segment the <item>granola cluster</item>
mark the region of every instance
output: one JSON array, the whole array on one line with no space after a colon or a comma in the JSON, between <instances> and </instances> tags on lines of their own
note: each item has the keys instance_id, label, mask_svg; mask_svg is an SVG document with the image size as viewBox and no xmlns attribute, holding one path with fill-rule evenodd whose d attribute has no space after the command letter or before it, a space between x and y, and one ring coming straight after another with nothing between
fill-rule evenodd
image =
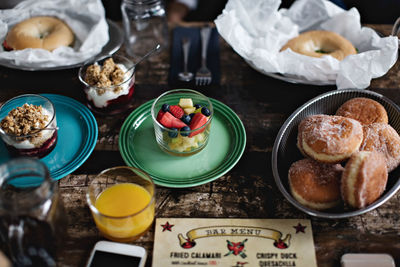
<instances>
[{"instance_id":1,"label":"granola cluster","mask_svg":"<svg viewBox=\"0 0 400 267\"><path fill-rule=\"evenodd\" d=\"M88 66L85 76L85 81L90 85L95 86L100 88L104 87L108 87L119 84L124 81L124 73L119 66L115 64L112 58L108 58L110 59L105 60L102 66L95 64ZM118 86L112 90L116 93L121 92L122 88ZM100 89L96 91L101 95L105 93L106 89Z\"/></svg>"},{"instance_id":2,"label":"granola cluster","mask_svg":"<svg viewBox=\"0 0 400 267\"><path fill-rule=\"evenodd\" d=\"M22 136L38 132L45 127L49 120L48 115L43 114L43 107L27 103L22 106L11 110L5 118L0 122L0 126L6 133L18 136Z\"/></svg>"}]
</instances>

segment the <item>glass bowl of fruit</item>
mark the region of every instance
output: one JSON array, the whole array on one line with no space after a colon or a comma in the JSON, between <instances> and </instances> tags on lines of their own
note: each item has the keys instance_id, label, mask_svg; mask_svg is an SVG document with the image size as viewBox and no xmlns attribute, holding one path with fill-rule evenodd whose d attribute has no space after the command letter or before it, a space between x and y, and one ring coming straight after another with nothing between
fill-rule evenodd
<instances>
[{"instance_id":1,"label":"glass bowl of fruit","mask_svg":"<svg viewBox=\"0 0 400 267\"><path fill-rule=\"evenodd\" d=\"M125 57L117 55L112 56L93 63L87 63L80 67L79 72L79 79L83 85L84 92L86 96L87 106L96 113L102 115L114 115L125 111L131 107L134 92L135 74L134 64L132 61Z\"/></svg>"},{"instance_id":2,"label":"glass bowl of fruit","mask_svg":"<svg viewBox=\"0 0 400 267\"><path fill-rule=\"evenodd\" d=\"M174 156L189 156L198 153L206 146L208 142L213 114L213 107L211 101L204 95L196 91L188 89L174 89L166 92L159 96L153 103L151 111L155 133L157 143L162 150Z\"/></svg>"}]
</instances>

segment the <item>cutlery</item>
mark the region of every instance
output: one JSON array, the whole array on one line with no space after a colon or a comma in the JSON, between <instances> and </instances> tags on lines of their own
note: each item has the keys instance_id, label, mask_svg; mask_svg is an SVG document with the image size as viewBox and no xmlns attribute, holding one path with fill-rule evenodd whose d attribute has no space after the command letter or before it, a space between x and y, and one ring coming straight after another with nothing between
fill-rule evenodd
<instances>
[{"instance_id":1,"label":"cutlery","mask_svg":"<svg viewBox=\"0 0 400 267\"><path fill-rule=\"evenodd\" d=\"M211 32L211 28L209 27L205 27L200 30L202 47L201 60L201 66L198 71L197 71L195 80L197 86L205 85L209 85L211 83L212 79L211 73L209 69L208 69L206 65L207 53L207 48Z\"/></svg>"},{"instance_id":2,"label":"cutlery","mask_svg":"<svg viewBox=\"0 0 400 267\"><path fill-rule=\"evenodd\" d=\"M179 80L187 82L193 79L193 73L189 72L188 71L187 67L189 51L190 47L190 39L186 37L185 37L183 38L182 39L182 45L183 53L184 65L183 72L180 72L178 75Z\"/></svg>"},{"instance_id":3,"label":"cutlery","mask_svg":"<svg viewBox=\"0 0 400 267\"><path fill-rule=\"evenodd\" d=\"M48 127L46 128L35 128L33 129L39 131L46 130L59 130L59 127ZM0 130L0 135L6 136L8 135L1 127ZM30 134L27 135L35 134L39 132L34 132Z\"/></svg>"},{"instance_id":4,"label":"cutlery","mask_svg":"<svg viewBox=\"0 0 400 267\"><path fill-rule=\"evenodd\" d=\"M129 73L132 69L136 68L137 65L150 56L156 52L161 48L161 45L159 44L157 44L153 49L148 52L135 63L125 71L125 73Z\"/></svg>"}]
</instances>

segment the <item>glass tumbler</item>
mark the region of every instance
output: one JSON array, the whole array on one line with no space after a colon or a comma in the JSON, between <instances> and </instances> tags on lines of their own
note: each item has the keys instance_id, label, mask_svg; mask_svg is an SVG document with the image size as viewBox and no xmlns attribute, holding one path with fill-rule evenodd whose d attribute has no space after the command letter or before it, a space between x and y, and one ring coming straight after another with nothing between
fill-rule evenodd
<instances>
[{"instance_id":1,"label":"glass tumbler","mask_svg":"<svg viewBox=\"0 0 400 267\"><path fill-rule=\"evenodd\" d=\"M154 101L151 109L151 113L154 127L156 141L161 150L169 154L176 156L190 156L199 152L204 149L208 142L211 129L211 124L213 116L213 106L209 98L199 92L189 89L175 89L166 92L161 95ZM174 106L178 105L181 99L191 99L194 106L200 105L202 107L197 109L193 107L191 112L187 112L190 118L191 118L189 122L183 123L182 119L174 118L168 114L167 120L161 118L162 110L164 103L170 106ZM181 128L170 127L166 127L166 123L171 120L173 120L176 125ZM202 113L201 109L205 107L209 110L208 115L204 116L196 113ZM197 115L203 119L206 117L206 122L199 123L195 123Z\"/></svg>"},{"instance_id":2,"label":"glass tumbler","mask_svg":"<svg viewBox=\"0 0 400 267\"><path fill-rule=\"evenodd\" d=\"M66 223L64 208L59 197L57 182L50 177L47 167L39 160L32 158L23 158L21 157L0 165L0 248L12 262L14 266L56 266L56 252L65 231Z\"/></svg>"},{"instance_id":3,"label":"glass tumbler","mask_svg":"<svg viewBox=\"0 0 400 267\"><path fill-rule=\"evenodd\" d=\"M34 94L25 94L13 98L4 103L0 108L0 135L11 155L16 156L22 156L42 158L50 153L55 147L57 142L58 132L56 117L56 113L54 105L49 99L43 96ZM41 123L39 119L35 118L34 113L44 115L47 118ZM19 128L19 132L11 131L15 128Z\"/></svg>"},{"instance_id":4,"label":"glass tumbler","mask_svg":"<svg viewBox=\"0 0 400 267\"><path fill-rule=\"evenodd\" d=\"M128 242L136 239L145 233L151 226L154 219L155 201L155 186L149 175L138 169L126 166L120 166L107 169L102 172L91 181L86 196L88 204L97 227L102 235L111 240L119 242Z\"/></svg>"},{"instance_id":5,"label":"glass tumbler","mask_svg":"<svg viewBox=\"0 0 400 267\"><path fill-rule=\"evenodd\" d=\"M86 104L91 110L97 114L107 116L121 113L131 108L133 99L135 80L135 72L134 63L128 58L118 55L114 55L95 62L86 63L80 67L78 75L79 75L79 79L83 86L83 90L87 100ZM121 73L121 78L117 79L115 73L119 72Z\"/></svg>"},{"instance_id":6,"label":"glass tumbler","mask_svg":"<svg viewBox=\"0 0 400 267\"><path fill-rule=\"evenodd\" d=\"M162 49L168 46L168 29L165 9L162 0L122 0L121 8L123 23L125 34L125 45L128 55L133 58L142 57L152 48L159 44Z\"/></svg>"}]
</instances>

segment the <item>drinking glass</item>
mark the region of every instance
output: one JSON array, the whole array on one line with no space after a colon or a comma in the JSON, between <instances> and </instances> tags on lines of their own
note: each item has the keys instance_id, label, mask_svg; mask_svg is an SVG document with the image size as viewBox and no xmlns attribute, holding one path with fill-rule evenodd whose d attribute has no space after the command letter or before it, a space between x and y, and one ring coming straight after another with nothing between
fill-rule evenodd
<instances>
[{"instance_id":1,"label":"drinking glass","mask_svg":"<svg viewBox=\"0 0 400 267\"><path fill-rule=\"evenodd\" d=\"M124 166L120 166L104 170L91 181L86 195L87 201L96 225L102 235L111 240L119 242L128 242L136 239L145 233L151 226L154 219L155 201L155 186L149 175L142 171L133 167Z\"/></svg>"},{"instance_id":2,"label":"drinking glass","mask_svg":"<svg viewBox=\"0 0 400 267\"><path fill-rule=\"evenodd\" d=\"M126 51L130 57L141 57L146 54L150 47L154 47L158 44L160 44L162 49L168 46L168 29L165 8L162 0L123 0L121 6L122 17L125 34L125 45Z\"/></svg>"},{"instance_id":3,"label":"drinking glass","mask_svg":"<svg viewBox=\"0 0 400 267\"><path fill-rule=\"evenodd\" d=\"M47 167L39 160L32 158L15 158L4 164L0 165L0 248L7 256L12 261L15 266L56 266L56 251L63 237L66 225L65 214L61 199L59 197L57 183L50 176Z\"/></svg>"},{"instance_id":4,"label":"drinking glass","mask_svg":"<svg viewBox=\"0 0 400 267\"><path fill-rule=\"evenodd\" d=\"M110 57L94 62L88 62L80 67L78 76L83 86L83 89L87 100L86 105L94 112L100 115L113 115L121 113L132 107L132 102L134 90L135 78L135 72L134 63L128 58L118 55L111 56L113 61L125 74L122 81L108 86L104 86L95 84L89 84L88 82L87 71L90 66L98 66L102 68L105 61L110 58ZM100 77L101 71L96 75L96 80L104 77ZM110 79L112 74L105 75Z\"/></svg>"},{"instance_id":5,"label":"drinking glass","mask_svg":"<svg viewBox=\"0 0 400 267\"><path fill-rule=\"evenodd\" d=\"M175 89L166 92L159 96L154 102L152 106L151 111L156 139L158 146L166 153L176 156L190 156L199 152L204 149L208 142L211 128L211 123L213 116L213 106L209 98L199 92L189 89ZM178 105L181 98L192 99L193 105L198 104L203 107L207 107L210 113L208 120L205 124L200 127L185 131L178 129L171 129L164 126L157 120L158 114L164 104L168 104L169 106Z\"/></svg>"}]
</instances>

